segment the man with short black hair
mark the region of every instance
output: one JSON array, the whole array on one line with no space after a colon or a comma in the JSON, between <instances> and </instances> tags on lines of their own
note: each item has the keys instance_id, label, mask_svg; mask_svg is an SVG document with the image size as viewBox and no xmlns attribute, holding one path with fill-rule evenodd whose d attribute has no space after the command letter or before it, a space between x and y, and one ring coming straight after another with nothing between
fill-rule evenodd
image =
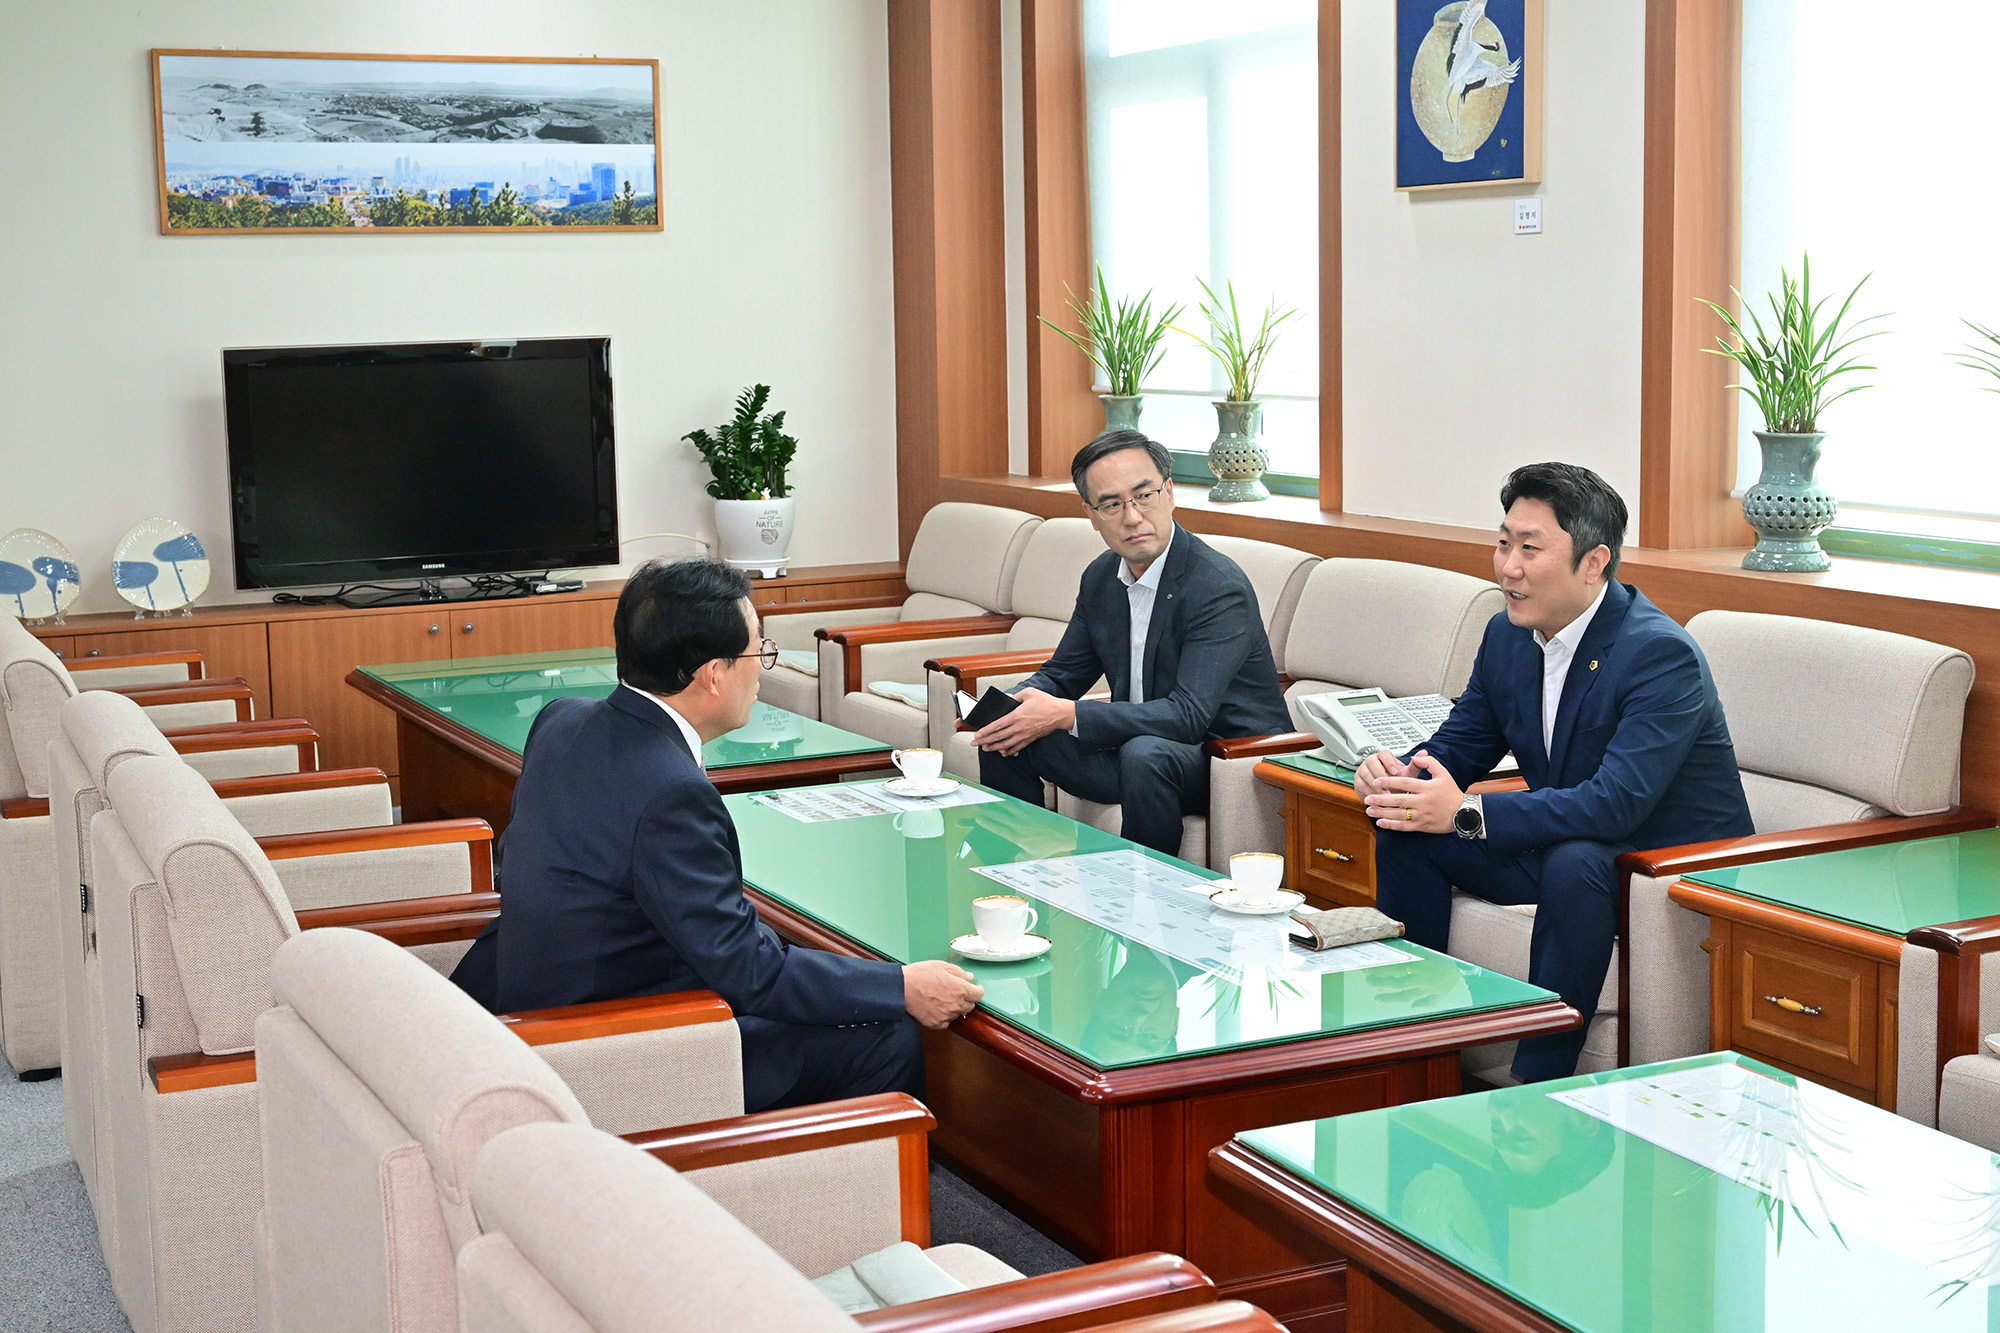
<instances>
[{"instance_id":1,"label":"man with short black hair","mask_svg":"<svg viewBox=\"0 0 2000 1333\"><path fill-rule=\"evenodd\" d=\"M1453 886L1499 905L1536 904L1528 979L1557 993L1584 1018L1576 1031L1522 1040L1512 1065L1515 1076L1533 1082L1572 1074L1607 974L1618 920L1616 857L1626 851L1748 835L1753 829L1724 714L1704 657L1690 635L1637 590L1614 581L1628 517L1622 498L1594 472L1572 465L1544 462L1515 469L1500 491L1504 515L1493 565L1507 605L1488 625L1468 686L1437 735L1407 757L1378 752L1363 762L1353 784L1376 822L1377 906L1405 924L1407 938L1440 951L1448 947ZM1520 766L1528 791L1466 794L1510 750Z\"/></svg>"},{"instance_id":2,"label":"man with short black hair","mask_svg":"<svg viewBox=\"0 0 2000 1333\"><path fill-rule=\"evenodd\" d=\"M1163 447L1135 429L1101 433L1074 457L1071 476L1091 521L1110 550L1083 573L1075 610L1051 659L1013 691L1021 706L976 733L982 783L1039 805L1045 779L1087 800L1123 806L1123 836L1171 855L1180 848L1183 816L1207 810L1207 739L1287 732L1292 728L1254 590L1238 565L1174 523L1170 457ZM1109 679L1112 698L1102 701L1082 698L1101 679Z\"/></svg>"},{"instance_id":3,"label":"man with short black hair","mask_svg":"<svg viewBox=\"0 0 2000 1333\"><path fill-rule=\"evenodd\" d=\"M721 993L736 1015L741 1037L746 1111L801 1105L890 1090L923 1093L922 1048L917 1024L938 1029L970 1010L983 993L968 973L941 959L902 965L787 946L762 924L745 894L734 822L701 766L701 746L745 724L776 648L755 638L757 622L743 573L712 561L647 564L629 576L613 624L621 685L606 699L558 698L543 708L529 734L508 828L501 841L505 909L494 928L496 977L488 1007L506 1012L704 988Z\"/></svg>"}]
</instances>

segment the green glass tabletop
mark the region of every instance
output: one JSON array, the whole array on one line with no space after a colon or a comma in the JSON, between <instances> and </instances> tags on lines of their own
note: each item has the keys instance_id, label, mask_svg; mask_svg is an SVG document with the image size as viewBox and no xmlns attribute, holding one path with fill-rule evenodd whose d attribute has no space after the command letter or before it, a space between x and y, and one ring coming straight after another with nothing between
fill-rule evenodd
<instances>
[{"instance_id":1,"label":"green glass tabletop","mask_svg":"<svg viewBox=\"0 0 2000 1333\"><path fill-rule=\"evenodd\" d=\"M954 957L950 942L973 932L972 901L982 895L1019 893L1040 913L1033 930L1053 943L1042 957L1008 964L957 959L986 985L985 1008L1102 1070L1437 1017L1511 1007L1554 998L1543 990L1400 941L1379 945L1382 966L1323 972L1324 962L1287 944L1285 916L1237 916L1211 906L1205 893L1162 881L1193 878L1206 885L1218 876L1026 803L964 787L992 799L979 803L804 822L772 804L816 801L838 792L880 793L877 783L725 796L737 827L749 885L895 962ZM1053 859L1051 866L1000 874L1033 878L1009 882L981 872Z\"/></svg>"},{"instance_id":2,"label":"green glass tabletop","mask_svg":"<svg viewBox=\"0 0 2000 1333\"><path fill-rule=\"evenodd\" d=\"M2000 830L1990 829L1692 873L1690 880L1897 936L1928 926L2000 914Z\"/></svg>"},{"instance_id":3,"label":"green glass tabletop","mask_svg":"<svg viewBox=\"0 0 2000 1333\"><path fill-rule=\"evenodd\" d=\"M1270 756L1268 762L1314 776L1328 779L1352 787L1355 770L1314 756L1309 752Z\"/></svg>"},{"instance_id":4,"label":"green glass tabletop","mask_svg":"<svg viewBox=\"0 0 2000 1333\"><path fill-rule=\"evenodd\" d=\"M1661 1331L1889 1329L1983 1330L2000 1326L1991 1278L2000 1259L2000 1157L1729 1051L1683 1060L1246 1132L1239 1142L1574 1331Z\"/></svg>"},{"instance_id":5,"label":"green glass tabletop","mask_svg":"<svg viewBox=\"0 0 2000 1333\"><path fill-rule=\"evenodd\" d=\"M605 698L617 685L615 662L609 654L596 650L529 654L432 662L363 666L359 670L410 699L446 716L482 737L520 754L536 714L552 699L570 696ZM703 746L703 763L709 769L884 751L883 743L759 702L747 725Z\"/></svg>"}]
</instances>

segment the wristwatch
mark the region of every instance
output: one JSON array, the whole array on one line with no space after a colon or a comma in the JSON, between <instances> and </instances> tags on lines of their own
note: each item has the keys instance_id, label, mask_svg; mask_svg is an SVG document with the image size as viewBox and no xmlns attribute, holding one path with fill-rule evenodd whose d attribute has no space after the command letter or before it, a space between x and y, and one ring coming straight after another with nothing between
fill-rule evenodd
<instances>
[{"instance_id":1,"label":"wristwatch","mask_svg":"<svg viewBox=\"0 0 2000 1333\"><path fill-rule=\"evenodd\" d=\"M1471 840L1484 837L1483 809L1480 795L1467 794L1453 817L1453 827L1459 838Z\"/></svg>"}]
</instances>

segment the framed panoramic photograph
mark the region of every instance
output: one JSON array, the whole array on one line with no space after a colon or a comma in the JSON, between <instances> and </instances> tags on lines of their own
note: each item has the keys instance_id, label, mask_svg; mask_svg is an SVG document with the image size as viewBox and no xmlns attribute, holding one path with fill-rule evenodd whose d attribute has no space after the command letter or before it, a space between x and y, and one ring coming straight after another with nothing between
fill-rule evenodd
<instances>
[{"instance_id":1,"label":"framed panoramic photograph","mask_svg":"<svg viewBox=\"0 0 2000 1333\"><path fill-rule=\"evenodd\" d=\"M1396 0L1396 189L1410 191L1538 183L1540 176L1542 81L1542 0L1454 0L1441 6L1434 0Z\"/></svg>"},{"instance_id":2,"label":"framed panoramic photograph","mask_svg":"<svg viewBox=\"0 0 2000 1333\"><path fill-rule=\"evenodd\" d=\"M169 235L587 230L659 230L658 66L656 60L497 58L157 50L153 53L160 226Z\"/></svg>"}]
</instances>

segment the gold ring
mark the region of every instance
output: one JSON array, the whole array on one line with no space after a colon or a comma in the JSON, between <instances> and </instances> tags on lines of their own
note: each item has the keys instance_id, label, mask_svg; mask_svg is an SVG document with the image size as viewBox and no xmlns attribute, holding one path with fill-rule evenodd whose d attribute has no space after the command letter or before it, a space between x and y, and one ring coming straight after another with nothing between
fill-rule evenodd
<instances>
[{"instance_id":1,"label":"gold ring","mask_svg":"<svg viewBox=\"0 0 2000 1333\"><path fill-rule=\"evenodd\" d=\"M1405 807L1405 816L1406 820L1414 820L1414 809L1411 807Z\"/></svg>"}]
</instances>

